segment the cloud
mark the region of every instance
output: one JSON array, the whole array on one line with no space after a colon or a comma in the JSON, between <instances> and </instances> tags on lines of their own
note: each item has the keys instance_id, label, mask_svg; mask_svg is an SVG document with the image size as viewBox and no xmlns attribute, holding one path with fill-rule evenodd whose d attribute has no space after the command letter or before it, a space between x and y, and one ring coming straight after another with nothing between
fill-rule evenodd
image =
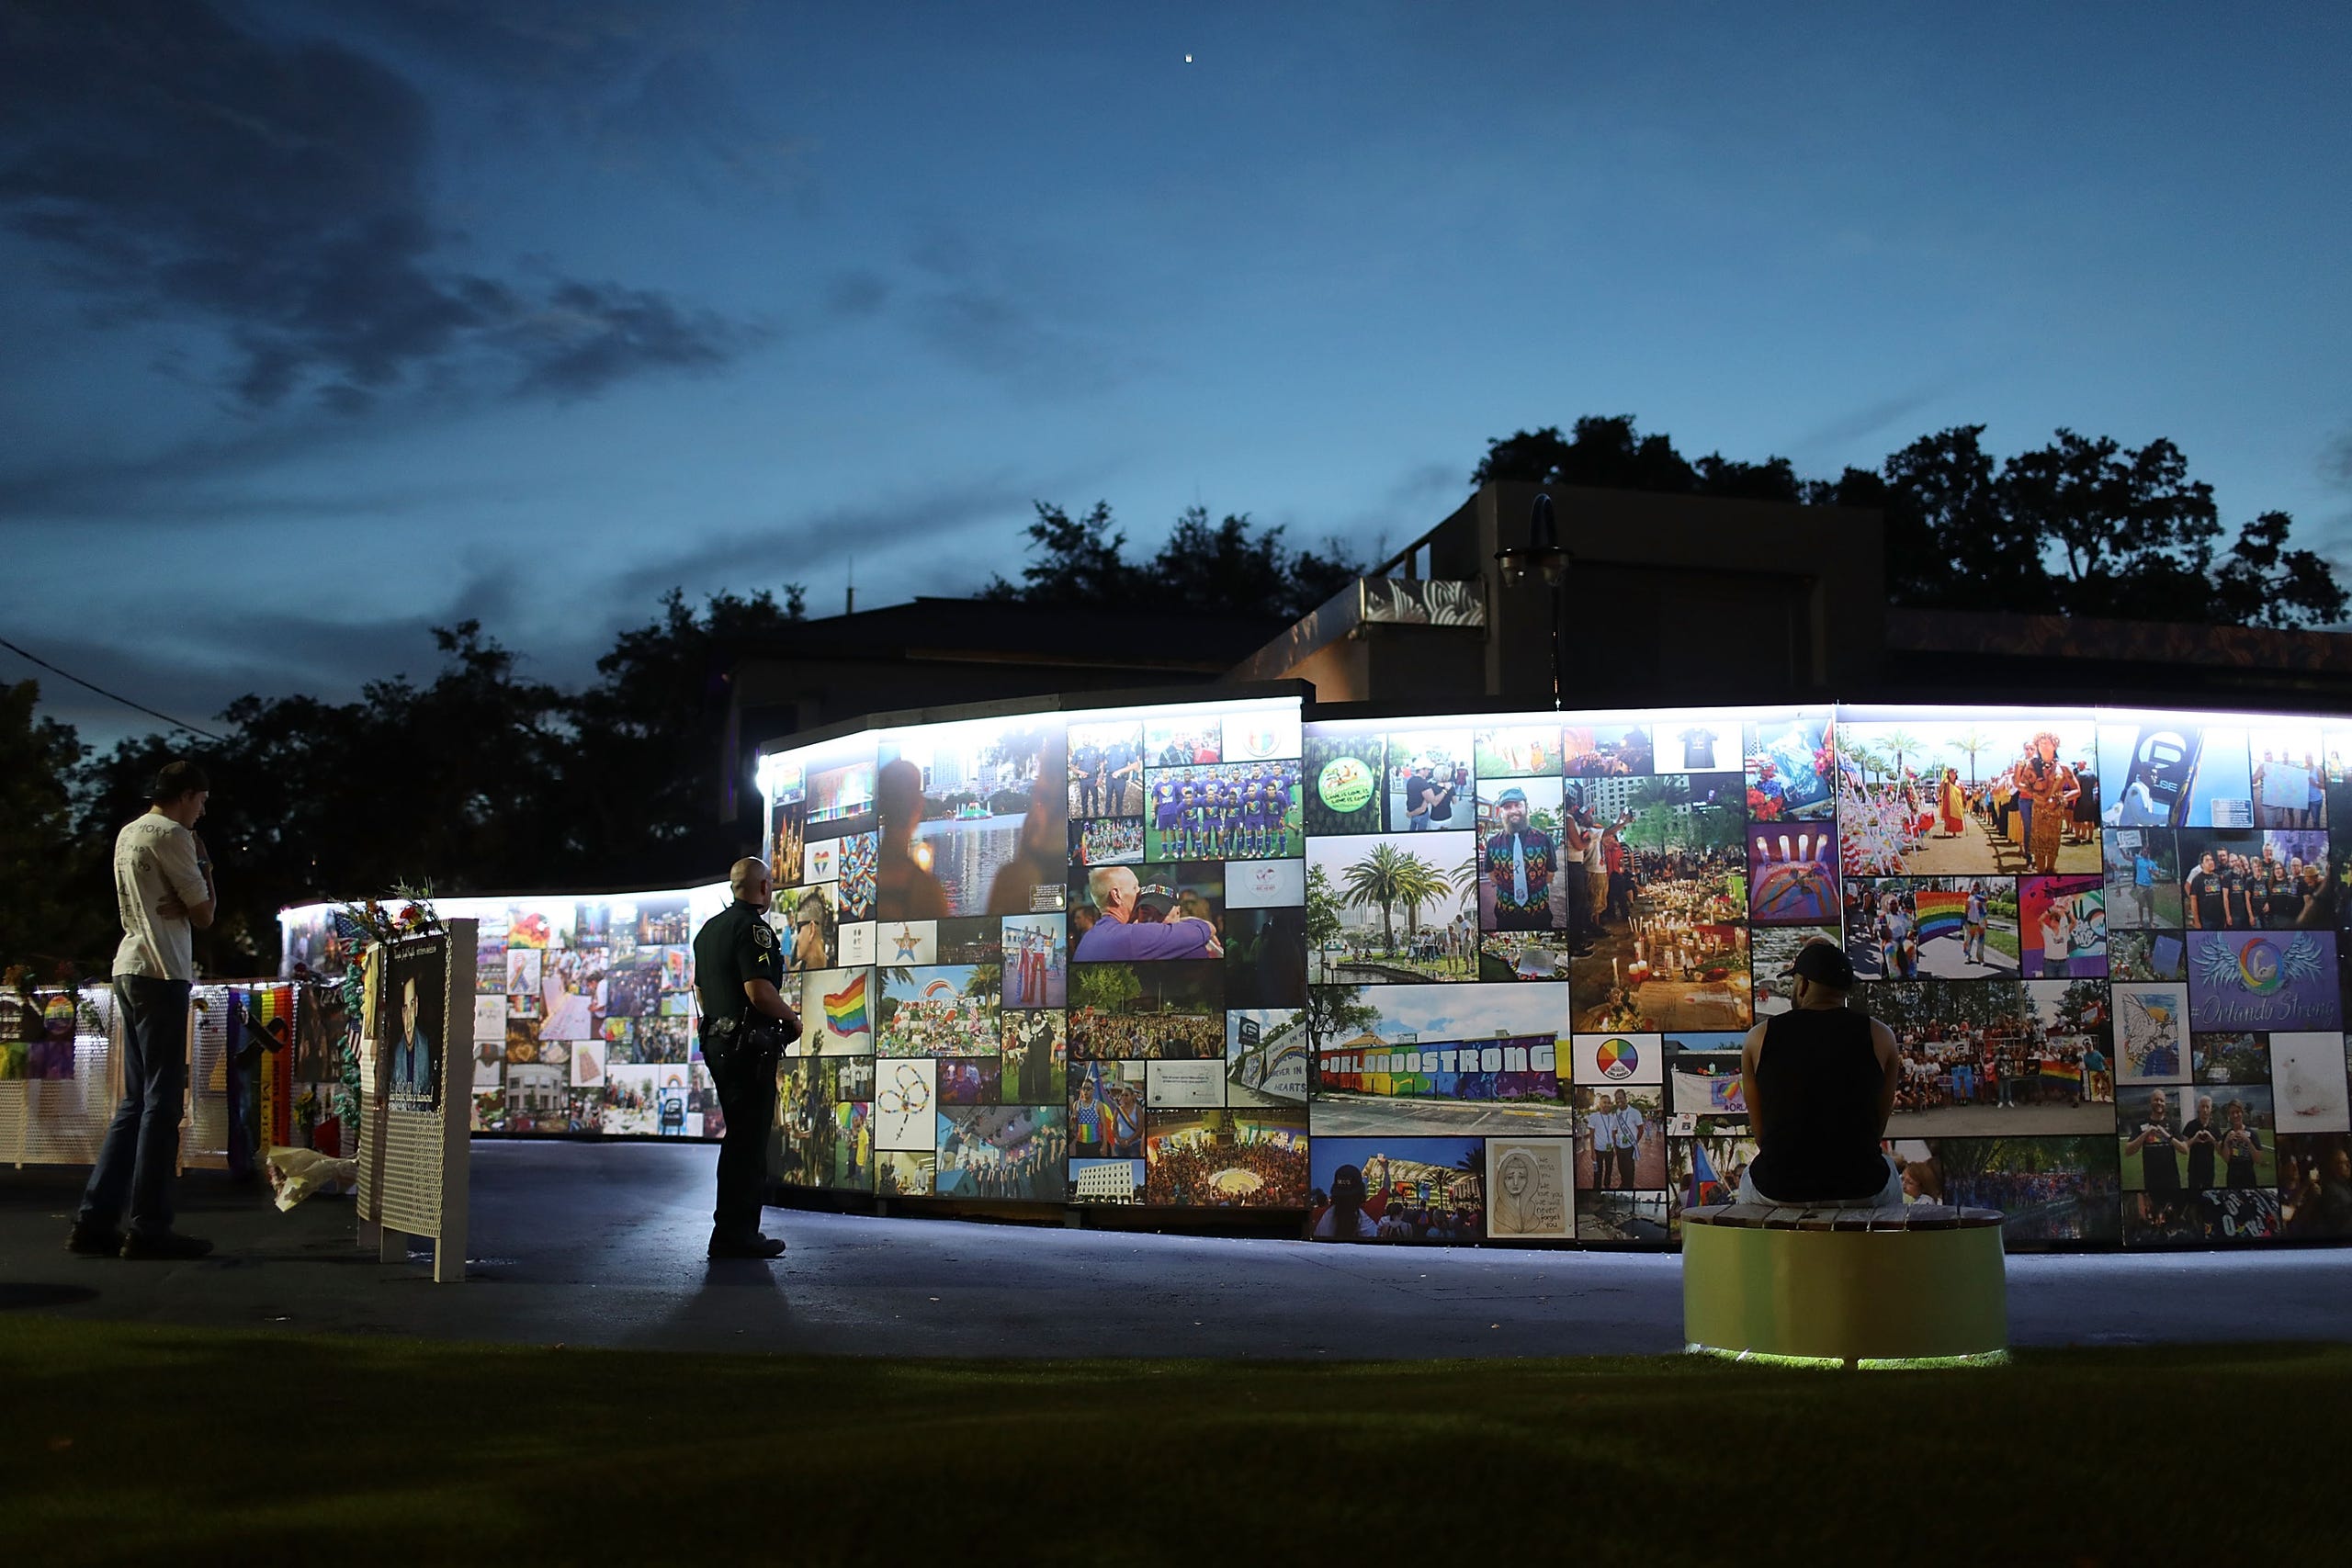
<instances>
[{"instance_id":1,"label":"cloud","mask_svg":"<svg viewBox=\"0 0 2352 1568\"><path fill-rule=\"evenodd\" d=\"M1801 452L1842 447L1882 432L1935 402L1951 389L1951 382L1942 382L1871 401L1836 417L1798 438L1792 446Z\"/></svg>"},{"instance_id":2,"label":"cloud","mask_svg":"<svg viewBox=\"0 0 2352 1568\"><path fill-rule=\"evenodd\" d=\"M2338 434L2326 444L2323 450L2319 466L2321 478L2333 487L2352 491L2352 429Z\"/></svg>"},{"instance_id":3,"label":"cloud","mask_svg":"<svg viewBox=\"0 0 2352 1568\"><path fill-rule=\"evenodd\" d=\"M235 359L225 387L246 408L275 408L305 389L343 416L365 412L394 388L484 376L523 395L582 396L639 373L709 370L761 342L763 332L643 289L558 277L530 288L450 267L442 255L451 237L435 220L425 186L432 119L424 96L388 66L329 40L271 39L184 0L130 0L130 4L12 12L0 31L0 215L37 245L99 321L194 320L218 330Z\"/></svg>"},{"instance_id":4,"label":"cloud","mask_svg":"<svg viewBox=\"0 0 2352 1568\"><path fill-rule=\"evenodd\" d=\"M960 230L936 224L910 251L908 258L920 279L904 291L903 313L919 339L947 361L1029 394L1054 398L1099 394L1123 382L1137 369L1130 350L1114 348L1079 328L1078 289L1054 276L1058 264L1045 258L984 254Z\"/></svg>"}]
</instances>

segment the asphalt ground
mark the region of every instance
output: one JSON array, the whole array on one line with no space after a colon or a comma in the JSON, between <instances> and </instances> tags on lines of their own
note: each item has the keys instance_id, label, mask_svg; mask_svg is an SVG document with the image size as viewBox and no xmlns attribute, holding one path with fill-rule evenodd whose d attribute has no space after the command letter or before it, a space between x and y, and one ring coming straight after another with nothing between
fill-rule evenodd
<instances>
[{"instance_id":1,"label":"asphalt ground","mask_svg":"<svg viewBox=\"0 0 2352 1568\"><path fill-rule=\"evenodd\" d=\"M466 1283L434 1285L424 1256L389 1266L357 1247L350 1201L320 1197L280 1215L262 1193L205 1172L183 1179L181 1227L219 1244L213 1258L178 1265L74 1258L62 1247L79 1189L72 1172L0 1170L0 1308L98 1321L584 1347L903 1357L1404 1359L1650 1354L1680 1348L1680 1265L1676 1256L1630 1252L1380 1247L771 1209L767 1228L791 1244L774 1264L706 1258L713 1149L703 1145L482 1143L473 1147L471 1237ZM2352 1247L2191 1253L2020 1255L2007 1260L2013 1344L2034 1347L2352 1340Z\"/></svg>"}]
</instances>

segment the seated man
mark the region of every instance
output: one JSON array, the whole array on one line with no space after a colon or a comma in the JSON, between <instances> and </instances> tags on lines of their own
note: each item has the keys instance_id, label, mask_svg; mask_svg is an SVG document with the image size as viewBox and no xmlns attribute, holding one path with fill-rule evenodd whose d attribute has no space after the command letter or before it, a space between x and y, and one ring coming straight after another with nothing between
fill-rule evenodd
<instances>
[{"instance_id":1,"label":"seated man","mask_svg":"<svg viewBox=\"0 0 2352 1568\"><path fill-rule=\"evenodd\" d=\"M1739 1183L1740 1201L1796 1206L1901 1209L1904 1183L1893 1159L1880 1151L1895 1095L1901 1061L1893 1034L1883 1023L1847 1010L1855 975L1844 952L1827 939L1815 938L1803 947L1793 962L1795 1010L1773 1016L1749 1032L1743 1045L1742 1086L1759 1151Z\"/></svg>"}]
</instances>

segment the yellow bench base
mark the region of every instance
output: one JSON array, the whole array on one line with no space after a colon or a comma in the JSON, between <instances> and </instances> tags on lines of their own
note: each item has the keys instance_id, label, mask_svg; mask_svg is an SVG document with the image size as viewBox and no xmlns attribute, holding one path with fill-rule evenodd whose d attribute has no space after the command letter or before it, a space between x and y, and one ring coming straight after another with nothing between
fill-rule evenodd
<instances>
[{"instance_id":1,"label":"yellow bench base","mask_svg":"<svg viewBox=\"0 0 2352 1568\"><path fill-rule=\"evenodd\" d=\"M1856 1367L1871 1364L1989 1364L2006 1360L2007 1331L2001 1229L1996 1225L1917 1231L1851 1231L1775 1229L1697 1224L1682 1227L1685 1340L1688 1348L1745 1359L1787 1359Z\"/></svg>"}]
</instances>

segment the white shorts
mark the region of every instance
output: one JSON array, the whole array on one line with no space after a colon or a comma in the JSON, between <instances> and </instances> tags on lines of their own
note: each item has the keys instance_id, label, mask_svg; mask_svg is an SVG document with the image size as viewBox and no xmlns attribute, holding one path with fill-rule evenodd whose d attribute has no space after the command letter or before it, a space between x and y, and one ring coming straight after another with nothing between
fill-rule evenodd
<instances>
[{"instance_id":1,"label":"white shorts","mask_svg":"<svg viewBox=\"0 0 2352 1568\"><path fill-rule=\"evenodd\" d=\"M1877 1194L1865 1197L1818 1201L1804 1204L1784 1204L1788 1207L1902 1210L1905 1205L1901 1176L1892 1156L1883 1156L1888 1173L1887 1183ZM1744 1203L1776 1205L1781 1201L1761 1195L1755 1187L1751 1173L1744 1172L1737 1191L1737 1201Z\"/></svg>"}]
</instances>

